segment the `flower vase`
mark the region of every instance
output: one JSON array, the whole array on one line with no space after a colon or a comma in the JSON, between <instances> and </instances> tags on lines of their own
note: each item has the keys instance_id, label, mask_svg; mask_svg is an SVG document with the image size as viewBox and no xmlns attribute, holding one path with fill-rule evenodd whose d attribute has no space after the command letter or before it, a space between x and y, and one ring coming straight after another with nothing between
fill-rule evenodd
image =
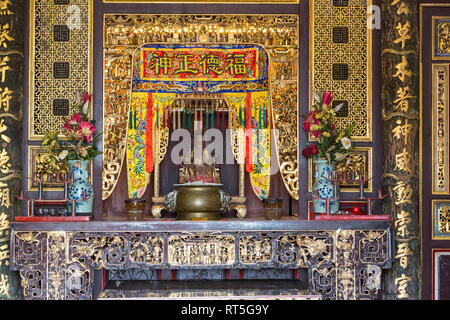
<instances>
[{"instance_id":1,"label":"flower vase","mask_svg":"<svg viewBox=\"0 0 450 320\"><path fill-rule=\"evenodd\" d=\"M76 200L76 207L75 214L81 216L92 215L92 212L94 196L93 188L88 179L89 179L88 164L89 166L90 161L86 160L69 160L71 181L68 186L68 200ZM71 212L72 205L72 201L68 201L69 212ZM86 200L82 200L85 194Z\"/></svg>"},{"instance_id":2,"label":"flower vase","mask_svg":"<svg viewBox=\"0 0 450 320\"><path fill-rule=\"evenodd\" d=\"M327 200L329 205L329 209L328 214L337 214L339 210L340 197L339 192L339 183L334 184L331 180L334 175L334 163L329 164L326 159L317 159L313 161L316 167L315 176L315 182L313 186L312 192L313 200L313 209L314 213L318 213L322 214L327 212Z\"/></svg>"}]
</instances>

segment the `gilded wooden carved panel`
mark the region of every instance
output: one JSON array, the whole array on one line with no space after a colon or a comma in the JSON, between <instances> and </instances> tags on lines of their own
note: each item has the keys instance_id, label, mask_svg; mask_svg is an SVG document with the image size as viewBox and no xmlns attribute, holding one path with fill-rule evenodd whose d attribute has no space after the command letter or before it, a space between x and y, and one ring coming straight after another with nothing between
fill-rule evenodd
<instances>
[{"instance_id":1,"label":"gilded wooden carved panel","mask_svg":"<svg viewBox=\"0 0 450 320\"><path fill-rule=\"evenodd\" d=\"M292 197L298 200L298 136L297 132L298 78L298 15L144 15L115 15L109 14L104 16L104 138L103 199L108 198L114 189L122 166L126 148L127 113L131 79L130 60L133 51L140 45L147 43L216 43L227 44L246 43L263 45L270 56L270 72L273 115L275 127L280 132L275 141L281 175L286 187Z\"/></svg>"},{"instance_id":2,"label":"gilded wooden carved panel","mask_svg":"<svg viewBox=\"0 0 450 320\"><path fill-rule=\"evenodd\" d=\"M433 225L432 230L433 230L432 237L434 239L449 239L450 235L450 201L442 199L440 200L432 200L432 217L433 217L432 221Z\"/></svg>"},{"instance_id":3,"label":"gilded wooden carved panel","mask_svg":"<svg viewBox=\"0 0 450 320\"><path fill-rule=\"evenodd\" d=\"M372 73L371 62L372 56L371 31L367 26L367 6L371 6L371 1L349 0L342 4L327 0L310 1L310 67L312 71L310 79L310 101L312 101L312 91L320 92L324 90L333 92L334 104L345 103L335 118L338 128L344 128L355 122L356 126L353 131L353 141L372 141L372 117L371 113L372 105L372 87L371 83Z\"/></svg>"},{"instance_id":4,"label":"gilded wooden carved panel","mask_svg":"<svg viewBox=\"0 0 450 320\"><path fill-rule=\"evenodd\" d=\"M16 231L13 235L12 260L12 270L20 270L22 290L26 299L92 299L93 269L121 270L135 268L162 269L193 269L198 268L215 270L224 268L251 269L272 268L285 269L308 268L310 294L318 294L327 299L346 299L375 298L380 291L380 270L391 266L390 229L370 230L347 230L339 229L320 231L280 231L262 232L258 231L240 232L191 232L187 233L171 232L162 233L154 232L24 232Z\"/></svg>"},{"instance_id":5,"label":"gilded wooden carved panel","mask_svg":"<svg viewBox=\"0 0 450 320\"><path fill-rule=\"evenodd\" d=\"M91 20L92 0L81 0L62 1L32 0L30 4L30 83L29 140L39 140L50 130L60 130L66 118L75 112L72 107L77 102L76 95L78 91L91 91L91 73L90 53L91 47Z\"/></svg>"},{"instance_id":6,"label":"gilded wooden carved panel","mask_svg":"<svg viewBox=\"0 0 450 320\"><path fill-rule=\"evenodd\" d=\"M235 240L233 236L226 235L218 236L211 236L207 234L197 233L197 234L182 236L171 236L168 240L168 261L171 266L207 266L214 265L218 266L223 265L232 265L235 261Z\"/></svg>"},{"instance_id":7,"label":"gilded wooden carved panel","mask_svg":"<svg viewBox=\"0 0 450 320\"><path fill-rule=\"evenodd\" d=\"M64 191L64 177L62 173L58 178L54 175L48 173L47 168L40 160L44 159L46 153L45 149L40 146L28 146L28 155L27 186L28 191L37 191L39 183L39 178L42 174L43 184L46 191ZM91 182L92 176L92 166L93 165L89 164L89 168L90 174L89 179Z\"/></svg>"},{"instance_id":8,"label":"gilded wooden carved panel","mask_svg":"<svg viewBox=\"0 0 450 320\"><path fill-rule=\"evenodd\" d=\"M360 185L359 180L362 176L363 179L371 178L372 170L373 166L372 161L372 147L356 147L351 149L347 157L348 162L337 163L335 168L340 182L339 181L340 192L358 192ZM364 183L364 192L372 192L373 181L371 180ZM310 193L315 179L309 174L308 187ZM311 159L308 160L309 172L313 172L313 164Z\"/></svg>"},{"instance_id":9,"label":"gilded wooden carved panel","mask_svg":"<svg viewBox=\"0 0 450 320\"><path fill-rule=\"evenodd\" d=\"M432 130L433 134L432 139L432 176L433 194L448 194L450 190L448 175L449 173L449 145L449 135L448 131L449 117L449 64L434 64L432 67L433 80L432 91Z\"/></svg>"}]
</instances>

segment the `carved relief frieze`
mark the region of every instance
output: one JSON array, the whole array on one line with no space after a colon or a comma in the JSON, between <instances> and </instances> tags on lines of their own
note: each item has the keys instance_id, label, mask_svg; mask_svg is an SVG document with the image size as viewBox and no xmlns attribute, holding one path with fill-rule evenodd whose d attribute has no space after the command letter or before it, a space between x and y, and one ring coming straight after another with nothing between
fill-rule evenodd
<instances>
[{"instance_id":1,"label":"carved relief frieze","mask_svg":"<svg viewBox=\"0 0 450 320\"><path fill-rule=\"evenodd\" d=\"M339 230L325 231L279 231L263 232L259 231L223 232L192 232L188 233L172 232L163 233L151 232L14 232L13 239L12 264L13 270L20 270L21 280L24 296L28 299L92 299L93 274L95 269L120 270L136 268L161 269L203 269L216 270L233 268L246 269L276 268L282 270L301 268L308 268L310 294L320 295L325 299L354 299L375 297L379 293L380 269L389 267L391 262L389 230Z\"/></svg>"},{"instance_id":2,"label":"carved relief frieze","mask_svg":"<svg viewBox=\"0 0 450 320\"><path fill-rule=\"evenodd\" d=\"M201 233L190 235L180 235L170 236L168 240L168 261L170 266L206 266L210 265L221 266L226 266L233 265L236 259L235 252L235 247L236 241L233 235L219 235L213 236Z\"/></svg>"},{"instance_id":3,"label":"carved relief frieze","mask_svg":"<svg viewBox=\"0 0 450 320\"><path fill-rule=\"evenodd\" d=\"M247 235L239 238L239 259L241 263L246 264L252 264L263 263L272 261L273 258L272 237L263 235Z\"/></svg>"}]
</instances>

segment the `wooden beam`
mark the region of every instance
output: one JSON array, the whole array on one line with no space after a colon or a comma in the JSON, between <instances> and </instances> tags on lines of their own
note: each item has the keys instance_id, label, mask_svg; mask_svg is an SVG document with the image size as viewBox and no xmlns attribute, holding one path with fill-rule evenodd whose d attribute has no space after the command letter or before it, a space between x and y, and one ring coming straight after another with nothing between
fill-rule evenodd
<instances>
[{"instance_id":1,"label":"wooden beam","mask_svg":"<svg viewBox=\"0 0 450 320\"><path fill-rule=\"evenodd\" d=\"M415 0L382 0L382 107L383 129L383 166L382 185L385 192L389 192L390 196L383 202L383 213L391 215L393 235L395 240L393 268L385 274L384 286L387 299L418 299L420 295L420 249L419 208L419 99L419 2Z\"/></svg>"},{"instance_id":2,"label":"wooden beam","mask_svg":"<svg viewBox=\"0 0 450 320\"><path fill-rule=\"evenodd\" d=\"M22 175L22 163L21 159L22 147L23 86L24 32L24 16L25 0L14 0L12 1L1 1L0 12L0 299L16 299L18 295L19 281L17 273L9 270L9 259L10 251L9 244L10 224L21 211L21 203L15 196L20 194Z\"/></svg>"}]
</instances>

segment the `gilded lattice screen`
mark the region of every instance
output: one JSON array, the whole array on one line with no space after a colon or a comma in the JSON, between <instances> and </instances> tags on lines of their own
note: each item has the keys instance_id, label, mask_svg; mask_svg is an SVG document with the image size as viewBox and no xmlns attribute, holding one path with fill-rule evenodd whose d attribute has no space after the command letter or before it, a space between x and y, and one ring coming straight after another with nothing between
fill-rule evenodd
<instances>
[{"instance_id":1,"label":"gilded lattice screen","mask_svg":"<svg viewBox=\"0 0 450 320\"><path fill-rule=\"evenodd\" d=\"M367 26L367 9L372 1L350 0L315 0L310 2L311 6L310 15L310 39L311 45L310 52L312 73L310 78L312 91L320 92L324 90L333 92L334 104L345 103L336 117L338 128L347 126L354 122L356 126L353 131L353 141L372 141L371 124L371 30Z\"/></svg>"},{"instance_id":2,"label":"gilded lattice screen","mask_svg":"<svg viewBox=\"0 0 450 320\"><path fill-rule=\"evenodd\" d=\"M72 107L76 101L76 92L81 91L90 91L90 18L92 7L92 0L30 0L30 60L31 64L30 81L30 87L29 140L40 140L49 130L59 130L67 117L73 113Z\"/></svg>"}]
</instances>

